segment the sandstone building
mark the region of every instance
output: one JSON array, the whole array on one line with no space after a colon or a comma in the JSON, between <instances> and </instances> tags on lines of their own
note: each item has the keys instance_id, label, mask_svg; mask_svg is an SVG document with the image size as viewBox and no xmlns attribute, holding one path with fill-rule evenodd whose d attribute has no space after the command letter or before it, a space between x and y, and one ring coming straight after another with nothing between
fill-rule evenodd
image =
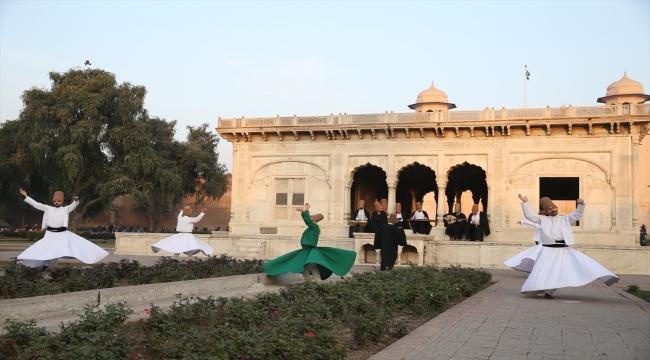
<instances>
[{"instance_id":1,"label":"sandstone building","mask_svg":"<svg viewBox=\"0 0 650 360\"><path fill-rule=\"evenodd\" d=\"M217 133L233 144L234 150L229 232L202 236L219 254L226 253L233 257L271 259L300 247L298 238L305 227L295 209L309 201L314 212L323 212L320 246L332 246L357 251L359 263L379 263L378 251L371 247L373 234L358 233L348 239L348 220L358 200L365 199L371 213L374 199L387 199L389 212L395 212L395 203L400 203L408 217L417 201L423 202L423 207L437 222L429 235L406 234L410 246L400 249L398 263L503 267L503 261L531 246L533 233L515 224L524 217L517 194L528 195L533 208L541 196L553 197L563 214L574 210L576 198L583 198L587 204L584 216L575 226L576 248L616 273L650 274L650 247L639 247L639 226L650 225L650 146L645 138L650 130L650 105L642 84L624 76L609 86L604 96L595 100L603 105L512 109L458 110L445 93L432 85L418 95L411 112L368 114L218 119ZM458 203L466 215L476 202L488 216L491 233L483 242L448 241L441 219ZM148 239L127 234L117 241L115 253L151 254L150 247L161 236L153 234Z\"/></svg>"},{"instance_id":2,"label":"sandstone building","mask_svg":"<svg viewBox=\"0 0 650 360\"><path fill-rule=\"evenodd\" d=\"M549 196L558 202L563 213L575 210L575 199L583 198L587 205L585 215L575 228L577 244L598 247L618 247L617 254L627 247L638 246L639 225L650 224L650 147L644 139L650 129L650 105L642 84L625 76L611 84L597 106L564 106L557 108L458 110L445 93L433 85L419 94L415 103L407 106L414 112L370 114L219 119L217 132L234 147L232 196L230 225L231 235L248 239L262 235L271 240L300 235L303 225L295 209L308 201L314 210L327 216L321 224L323 238L343 240L348 234L348 220L359 199L365 199L371 212L374 199L388 198L388 212L395 212L395 203L401 203L405 213L411 213L416 201L423 201L425 210L436 216L438 224L430 234L434 242L447 241L441 219L458 201L467 215L473 203L478 203L488 215L492 232L483 244L453 244L459 246L474 246L472 250L451 249L451 264L456 251L469 251L480 257L486 251L503 255L511 252L506 244L530 241L531 234L515 225L522 217L518 193L529 195L533 207L541 196ZM419 257L434 262L442 249L432 250L432 244L422 244ZM642 261L648 273L648 252L638 252L633 259ZM347 245L365 255L357 245Z\"/></svg>"}]
</instances>

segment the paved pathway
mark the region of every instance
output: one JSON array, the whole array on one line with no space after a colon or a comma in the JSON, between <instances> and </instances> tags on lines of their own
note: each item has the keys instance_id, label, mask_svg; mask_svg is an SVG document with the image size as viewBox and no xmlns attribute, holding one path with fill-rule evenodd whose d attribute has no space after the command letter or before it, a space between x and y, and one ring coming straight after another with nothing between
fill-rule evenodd
<instances>
[{"instance_id":1,"label":"paved pathway","mask_svg":"<svg viewBox=\"0 0 650 360\"><path fill-rule=\"evenodd\" d=\"M584 287L559 289L554 300L542 298L524 298L519 291L528 274L512 270L493 270L492 272L497 283L466 300L420 327L371 358L375 360L416 359L438 360L485 359L650 359L650 304L621 290L629 284L638 284L642 289L650 290L650 276L638 275L621 275L620 285L608 287L598 280Z\"/></svg>"}]
</instances>

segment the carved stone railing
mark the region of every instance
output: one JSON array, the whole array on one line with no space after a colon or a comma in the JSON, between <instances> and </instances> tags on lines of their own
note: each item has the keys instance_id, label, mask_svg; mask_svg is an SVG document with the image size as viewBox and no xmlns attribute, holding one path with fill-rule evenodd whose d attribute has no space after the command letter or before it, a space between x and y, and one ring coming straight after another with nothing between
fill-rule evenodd
<instances>
[{"instance_id":1,"label":"carved stone railing","mask_svg":"<svg viewBox=\"0 0 650 360\"><path fill-rule=\"evenodd\" d=\"M650 114L650 104L637 104L636 107L636 113L639 114L647 115Z\"/></svg>"},{"instance_id":2,"label":"carved stone railing","mask_svg":"<svg viewBox=\"0 0 650 360\"><path fill-rule=\"evenodd\" d=\"M558 120L564 118L592 118L637 115L650 115L650 104L621 104L617 105L582 107L563 106L558 108L498 109L487 109L476 111L454 111L418 112L400 113L386 112L382 114L346 114L319 116L306 116L254 118L240 118L224 119L218 118L218 128L243 128L296 127L320 125L357 125L362 124L366 125L397 124L411 124L476 121L509 120L517 121L526 120L545 119Z\"/></svg>"}]
</instances>

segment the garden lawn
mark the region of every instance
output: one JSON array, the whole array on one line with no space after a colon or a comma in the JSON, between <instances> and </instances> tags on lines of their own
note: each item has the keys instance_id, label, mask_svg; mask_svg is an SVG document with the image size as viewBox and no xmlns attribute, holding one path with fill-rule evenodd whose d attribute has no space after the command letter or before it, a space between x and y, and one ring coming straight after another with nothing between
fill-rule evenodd
<instances>
[{"instance_id":1,"label":"garden lawn","mask_svg":"<svg viewBox=\"0 0 650 360\"><path fill-rule=\"evenodd\" d=\"M470 268L453 267L441 269L432 266L420 267L413 266L389 271L359 273L341 281L325 283L307 282L282 289L279 293L265 293L248 300L241 298L182 298L166 312L155 306L148 310L151 316L134 323L124 323L132 311L123 304L107 305L105 311L90 305L79 321L63 326L60 334L49 333L32 322L7 321L4 335L0 336L0 357L56 359L95 358L112 359L324 359L365 358L411 331L415 323L422 323L448 308L452 304L472 295L490 283L490 273Z\"/></svg>"}]
</instances>

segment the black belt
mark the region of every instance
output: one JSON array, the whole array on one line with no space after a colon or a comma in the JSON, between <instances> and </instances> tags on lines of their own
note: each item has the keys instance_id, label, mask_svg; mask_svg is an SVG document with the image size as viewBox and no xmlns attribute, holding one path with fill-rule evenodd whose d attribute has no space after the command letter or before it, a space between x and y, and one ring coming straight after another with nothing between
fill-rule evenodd
<instances>
[{"instance_id":1,"label":"black belt","mask_svg":"<svg viewBox=\"0 0 650 360\"><path fill-rule=\"evenodd\" d=\"M558 242L557 240L555 244L543 244L544 247L559 248L568 247L564 240L559 240Z\"/></svg>"},{"instance_id":2,"label":"black belt","mask_svg":"<svg viewBox=\"0 0 650 360\"><path fill-rule=\"evenodd\" d=\"M56 232L63 232L68 230L67 227L62 227L54 228L47 226L46 229L47 231Z\"/></svg>"}]
</instances>

